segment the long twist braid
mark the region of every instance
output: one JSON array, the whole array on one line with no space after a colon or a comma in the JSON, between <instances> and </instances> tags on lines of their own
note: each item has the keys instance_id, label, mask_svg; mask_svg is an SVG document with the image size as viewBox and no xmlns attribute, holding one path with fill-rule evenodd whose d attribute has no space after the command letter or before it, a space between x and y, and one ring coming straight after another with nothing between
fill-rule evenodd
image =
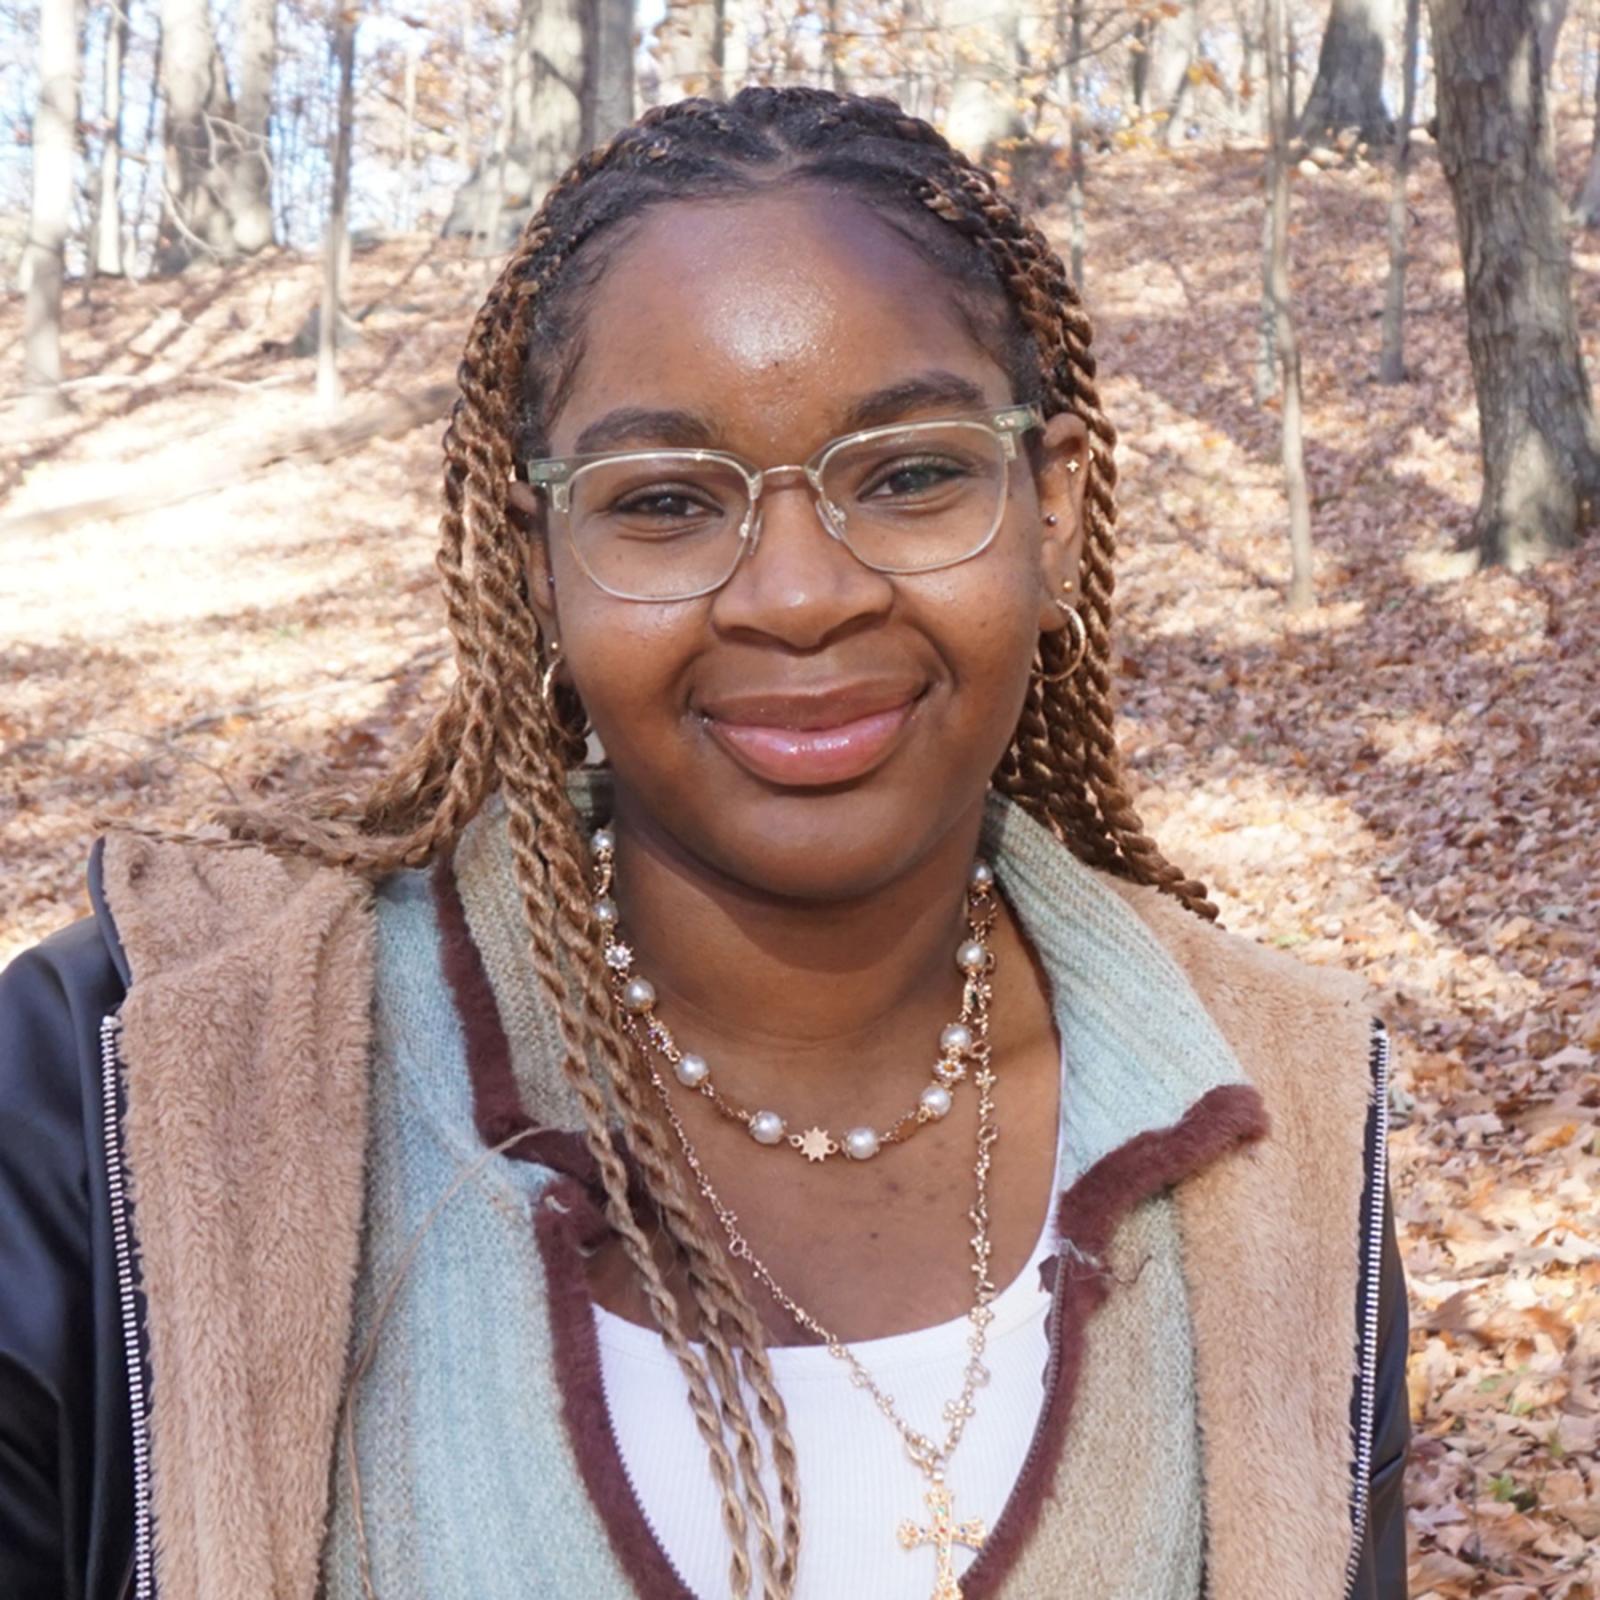
<instances>
[{"instance_id":1,"label":"long twist braid","mask_svg":"<svg viewBox=\"0 0 1600 1600\"><path fill-rule=\"evenodd\" d=\"M503 541L486 543L479 553L484 653L506 693L514 744L501 755L511 840L524 885L524 913L550 952L563 951L560 989L554 995L562 1015L569 1079L589 1047L599 1058L629 1146L677 1246L688 1255L707 1367L703 1367L689 1347L660 1270L628 1208L626 1178L603 1117L606 1096L584 1069L579 1087L591 1149L601 1165L609 1212L627 1211L631 1230L622 1234L664 1334L701 1404L695 1411L723 1497L723 1516L735 1550L732 1578L735 1594L746 1594L750 1576L745 1546L747 1525L753 1525L760 1543L764 1593L781 1597L791 1587L799 1540L797 1479L793 1449L764 1350L756 1383L769 1424L784 1442L776 1458L793 1508L781 1538L775 1532L760 1475L760 1444L745 1405L723 1326L737 1286L689 1199L668 1144L668 1131L640 1085L638 1071L617 1022L582 862L575 844L578 832L558 760L562 745L545 724L532 674L538 639L531 615L518 593L515 552ZM732 1433L743 1499L735 1491L722 1424ZM720 1257L721 1275L707 1272L706 1263ZM717 1389L714 1410L706 1368Z\"/></svg>"},{"instance_id":2,"label":"long twist braid","mask_svg":"<svg viewBox=\"0 0 1600 1600\"><path fill-rule=\"evenodd\" d=\"M1008 369L1019 396L1037 399L1046 415L1071 410L1088 428L1081 613L1089 643L1080 667L1061 682L1032 682L1011 743L992 779L1092 866L1161 888L1204 919L1217 916L1203 885L1166 860L1135 814L1116 743L1111 665L1118 435L1100 405L1090 319L1058 256L984 171L891 101L809 88L750 87L725 104L696 98L656 107L575 163L544 199L475 316L457 372L461 391L444 438L444 502L437 562L458 675L427 732L363 800L338 792L309 796L293 809L219 811L232 837L170 833L231 847L253 844L375 876L427 862L450 847L493 791L502 793L532 967L558 1015L564 1076L577 1093L606 1208L665 1340L686 1376L692 1408L722 1500L734 1593L746 1595L755 1576L748 1541L755 1532L764 1595L773 1600L791 1593L799 1557L800 1503L794 1446L754 1306L684 1181L669 1129L614 1009L588 895L582 838L563 780L572 753L538 696L539 629L521 585L519 548L507 518L507 489L518 458L541 449L559 401L586 288L606 261L588 242L657 204L813 178L854 187L908 227L968 305L1004 306ZM703 1352L694 1346L630 1194L618 1129L670 1248L683 1263ZM776 1531L758 1475L763 1446L741 1394L740 1367L757 1400L780 1482L781 1529ZM1059 633L1039 640L1047 675L1066 664Z\"/></svg>"}]
</instances>

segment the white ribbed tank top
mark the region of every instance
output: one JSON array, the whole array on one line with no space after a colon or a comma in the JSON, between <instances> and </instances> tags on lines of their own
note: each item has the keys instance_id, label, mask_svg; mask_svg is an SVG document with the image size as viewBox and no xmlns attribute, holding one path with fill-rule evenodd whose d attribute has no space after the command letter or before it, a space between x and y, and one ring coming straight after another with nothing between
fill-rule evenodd
<instances>
[{"instance_id":1,"label":"white ribbed tank top","mask_svg":"<svg viewBox=\"0 0 1600 1600\"><path fill-rule=\"evenodd\" d=\"M900 1434L877 1410L869 1394L852 1386L848 1367L821 1346L791 1346L768 1351L796 1445L802 1504L801 1554L795 1600L925 1600L933 1585L936 1559L930 1546L904 1552L896 1534L901 1520L927 1521L926 1480L908 1460ZM628 1479L655 1536L687 1587L702 1600L723 1600L728 1594L728 1547L717 1490L692 1416L681 1370L657 1334L595 1306L605 1396ZM946 1475L958 1520L981 1516L992 1530L1018 1476L1039 1419L1050 1300L1040 1281L1040 1265L1055 1249L1054 1201L1061 1182L1063 1143L1059 1136L1051 1208L1027 1265L993 1302L985 1363L991 1373ZM960 1392L971 1324L965 1315L934 1326L849 1346L910 1424L938 1439L946 1433L940 1410ZM767 1457L762 1471L775 1524L779 1506L776 1475ZM957 1548L957 1575L973 1562L977 1553ZM745 1391L752 1416L757 1402Z\"/></svg>"}]
</instances>

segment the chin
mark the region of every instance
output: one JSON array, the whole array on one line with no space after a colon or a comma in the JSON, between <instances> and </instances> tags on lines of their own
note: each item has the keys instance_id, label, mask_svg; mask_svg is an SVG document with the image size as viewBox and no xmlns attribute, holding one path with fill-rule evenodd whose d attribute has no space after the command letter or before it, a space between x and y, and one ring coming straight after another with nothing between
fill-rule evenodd
<instances>
[{"instance_id":1,"label":"chin","mask_svg":"<svg viewBox=\"0 0 1600 1600\"><path fill-rule=\"evenodd\" d=\"M835 902L869 895L904 876L949 841L953 832L975 833L987 787L986 773L976 784L945 783L914 790L909 786L866 783L841 788L775 792L729 800L713 812L694 818L680 842L728 879L762 895L809 902Z\"/></svg>"}]
</instances>

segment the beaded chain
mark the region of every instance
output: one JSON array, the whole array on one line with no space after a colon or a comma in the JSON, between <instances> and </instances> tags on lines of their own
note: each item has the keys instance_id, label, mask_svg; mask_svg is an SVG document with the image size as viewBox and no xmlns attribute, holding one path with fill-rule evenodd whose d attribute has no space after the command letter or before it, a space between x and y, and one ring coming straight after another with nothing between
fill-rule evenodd
<instances>
[{"instance_id":1,"label":"beaded chain","mask_svg":"<svg viewBox=\"0 0 1600 1600\"><path fill-rule=\"evenodd\" d=\"M931 1082L921 1091L917 1104L881 1131L865 1125L852 1128L839 1137L816 1125L794 1133L783 1116L770 1109L748 1107L721 1092L703 1056L681 1050L668 1027L656 1013L657 993L649 980L635 972L633 949L620 938L620 911L612 895L615 879L615 837L610 829L600 828L592 836L594 911L602 932L603 958L612 976L612 986L624 1014L642 1021L644 1042L667 1061L679 1083L704 1095L723 1117L743 1125L756 1143L766 1147L788 1146L813 1163L842 1153L854 1161L868 1161L887 1145L903 1143L927 1123L944 1118L953 1107L952 1090L988 1062L988 986L985 978L993 964L988 942L997 914L993 869L981 860L972 867L966 897L968 936L955 953L964 980L959 1018L942 1029Z\"/></svg>"},{"instance_id":2,"label":"beaded chain","mask_svg":"<svg viewBox=\"0 0 1600 1600\"><path fill-rule=\"evenodd\" d=\"M940 1065L952 1073L929 1087L944 1092L943 1110L929 1110L926 1089L921 1103L883 1135L857 1129L845 1136L844 1151L859 1161L876 1153L878 1145L905 1137L898 1130L948 1114L950 1088L970 1072L979 1097L973 1205L968 1213L974 1292L962 1389L941 1408L946 1434L940 1444L905 1421L892 1400L850 1348L784 1290L744 1236L738 1217L717 1193L688 1134L656 1059L668 1061L680 1082L707 1096L726 1117L744 1123L757 1143L771 1146L784 1137L784 1123L771 1112L749 1112L711 1090L709 1070L701 1058L683 1054L655 1012L656 994L647 981L634 974L632 951L617 939L618 914L609 893L614 881L614 835L606 828L594 834L596 913L605 937L605 957L621 1007L623 1028L639 1044L653 1086L700 1192L726 1234L730 1255L743 1262L794 1322L822 1340L830 1355L848 1366L852 1384L866 1393L902 1438L909 1460L927 1480L928 1525L905 1519L897 1525L897 1539L905 1552L932 1545L937 1565L931 1600L962 1600L954 1565L955 1546L981 1551L989 1532L983 1519L957 1520L945 1472L976 1408L975 1396L992 1376L984 1361L996 1290L990 1271L989 1182L992 1148L998 1136L988 1033L994 959L986 941L996 918L993 870L980 861L972 870L966 899L970 936L958 949L955 962L963 974L962 1037L952 1042L953 1025L942 1034ZM823 1159L805 1147L815 1129L788 1141L812 1160ZM872 1149L851 1150L850 1139L864 1131L873 1137ZM770 1124L756 1124L763 1117L775 1120L778 1132L769 1136ZM836 1153L838 1142L823 1134L830 1148L822 1154Z\"/></svg>"}]
</instances>

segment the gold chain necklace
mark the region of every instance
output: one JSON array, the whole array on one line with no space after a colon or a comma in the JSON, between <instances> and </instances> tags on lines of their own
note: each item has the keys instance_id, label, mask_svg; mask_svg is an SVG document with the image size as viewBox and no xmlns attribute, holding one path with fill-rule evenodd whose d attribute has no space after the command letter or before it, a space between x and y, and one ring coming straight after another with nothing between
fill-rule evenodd
<instances>
[{"instance_id":1,"label":"gold chain necklace","mask_svg":"<svg viewBox=\"0 0 1600 1600\"><path fill-rule=\"evenodd\" d=\"M989 1532L984 1519L957 1521L945 1471L975 1409L975 1394L992 1376L983 1361L996 1290L990 1274L988 1186L992 1146L999 1135L991 1092L997 1079L990 1065L988 1022L993 957L985 946L983 967L968 966L966 944L957 954L972 1004L972 1077L978 1093L978 1125L974 1171L975 1200L967 1216L975 1229L970 1241L975 1282L974 1303L967 1315L973 1326L960 1394L941 1408L947 1431L942 1444L910 1426L853 1351L781 1287L742 1233L737 1215L720 1199L689 1137L665 1081L651 1058L652 1052L672 1061L661 1041L665 1032L648 1007L623 1005L623 1025L643 1050L650 1078L700 1191L726 1233L731 1255L743 1261L794 1321L823 1340L830 1355L848 1365L853 1385L866 1391L903 1440L909 1458L930 1484L923 1500L930 1513L926 1527L908 1519L898 1523L897 1538L906 1552L931 1544L937 1557L936 1582L930 1600L961 1600L962 1592L954 1568L955 1547L981 1550ZM968 892L970 918L974 904L986 901L984 933L993 925L992 873L981 878L975 873ZM624 968L609 962L619 995L632 955ZM603 829L595 852L609 855L615 844Z\"/></svg>"},{"instance_id":2,"label":"gold chain necklace","mask_svg":"<svg viewBox=\"0 0 1600 1600\"><path fill-rule=\"evenodd\" d=\"M871 1159L885 1146L905 1142L926 1123L946 1117L952 1106L952 1091L981 1058L977 1044L986 1026L978 984L993 965L987 942L996 918L993 869L980 859L972 868L965 902L970 936L958 949L955 959L965 978L959 1018L941 1030L939 1057L916 1105L882 1130L857 1125L838 1137L818 1126L792 1133L784 1117L774 1110L746 1107L721 1092L704 1057L680 1049L667 1025L654 1014L657 996L653 984L635 972L633 949L620 938L620 913L612 894L615 875L615 836L609 828L599 828L591 835L594 912L602 930L603 958L611 974L613 989L625 1013L645 1020L650 1045L667 1060L679 1082L705 1096L724 1118L742 1124L755 1142L768 1148L786 1144L813 1163L842 1153L856 1162Z\"/></svg>"}]
</instances>

